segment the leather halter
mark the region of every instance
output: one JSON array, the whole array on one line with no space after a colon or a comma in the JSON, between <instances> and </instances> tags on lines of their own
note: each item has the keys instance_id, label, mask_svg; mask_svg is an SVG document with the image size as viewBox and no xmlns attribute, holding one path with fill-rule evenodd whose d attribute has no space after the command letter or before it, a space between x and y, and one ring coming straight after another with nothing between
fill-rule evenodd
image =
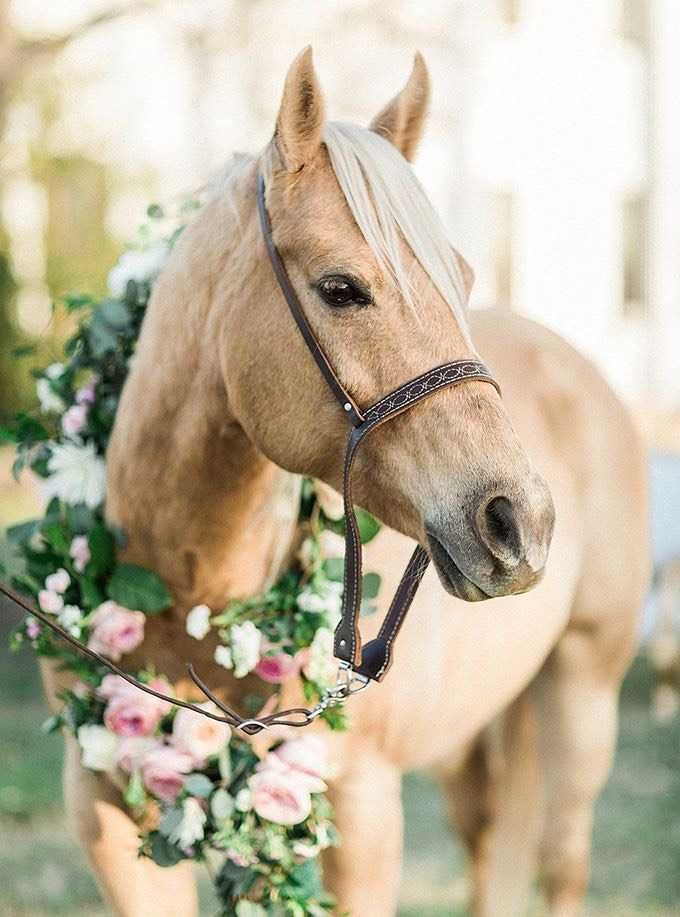
<instances>
[{"instance_id":1,"label":"leather halter","mask_svg":"<svg viewBox=\"0 0 680 917\"><path fill-rule=\"evenodd\" d=\"M191 702L157 691L118 667L108 659L85 645L9 586L0 581L0 592L18 607L30 614L80 652L110 670L141 691L252 735L274 726L302 727L311 724L327 709L341 703L349 696L365 687L372 680L381 681L391 664L392 647L429 562L429 556L421 546L416 547L403 575L377 637L366 644L362 651L358 622L362 593L362 560L360 536L352 499L351 472L358 447L372 430L439 390L468 381L487 381L500 392L499 387L483 363L473 360L453 361L434 368L405 383L364 410L360 410L337 376L308 322L272 237L271 225L266 208L264 178L258 175L257 204L263 237L277 281L306 344L331 390L351 424L344 464L344 507L346 524L344 586L342 615L335 634L335 655L341 661L337 684L326 690L313 708L296 707L253 718L242 717L212 692L191 665L187 665L188 675L200 691L220 709L221 715Z\"/></svg>"},{"instance_id":2,"label":"leather halter","mask_svg":"<svg viewBox=\"0 0 680 917\"><path fill-rule=\"evenodd\" d=\"M308 321L273 239L271 223L266 206L264 177L259 173L257 184L257 201L261 230L277 282L306 344L333 394L351 425L345 454L343 492L346 527L342 616L335 632L334 651L341 664L362 682L382 680L391 665L392 647L429 563L430 557L421 545L417 546L405 570L377 637L362 648L358 622L362 595L362 556L360 536L353 504L351 471L358 448L371 431L437 391L468 381L480 381L490 383L501 393L498 385L485 365L477 360L457 360L440 365L403 384L362 411L339 379Z\"/></svg>"}]
</instances>

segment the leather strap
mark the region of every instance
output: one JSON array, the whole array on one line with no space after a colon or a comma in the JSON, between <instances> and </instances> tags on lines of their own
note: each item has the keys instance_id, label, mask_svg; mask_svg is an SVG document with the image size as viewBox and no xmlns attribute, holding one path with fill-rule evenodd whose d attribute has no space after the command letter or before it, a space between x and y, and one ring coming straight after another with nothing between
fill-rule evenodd
<instances>
[{"instance_id":1,"label":"leather strap","mask_svg":"<svg viewBox=\"0 0 680 917\"><path fill-rule=\"evenodd\" d=\"M417 547L404 573L378 635L362 649L358 622L362 596L362 558L361 541L352 498L352 471L354 459L360 444L372 430L438 391L468 381L482 381L493 385L500 394L500 388L485 365L477 360L456 360L426 371L378 400L362 413L337 376L308 322L272 236L272 229L266 206L264 177L259 173L257 184L258 211L262 233L275 276L293 317L311 353L334 395L353 426L347 444L344 466L343 491L346 528L345 541L344 584L342 616L335 632L334 652L352 671L368 679L381 681L390 666L392 646L429 563L429 556L421 546Z\"/></svg>"}]
</instances>

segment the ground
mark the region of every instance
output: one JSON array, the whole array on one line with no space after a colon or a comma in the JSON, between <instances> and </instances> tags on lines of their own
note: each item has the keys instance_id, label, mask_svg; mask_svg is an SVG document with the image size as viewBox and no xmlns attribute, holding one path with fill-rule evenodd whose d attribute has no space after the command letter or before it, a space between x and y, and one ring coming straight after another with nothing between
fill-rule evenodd
<instances>
[{"instance_id":1,"label":"ground","mask_svg":"<svg viewBox=\"0 0 680 917\"><path fill-rule=\"evenodd\" d=\"M46 714L32 660L9 654L0 650L0 917L42 917L46 915L93 917L106 914L78 848L69 838L64 822L60 786L61 738L42 734L39 727ZM587 914L594 917L668 917L680 915L680 720L665 725L653 723L649 715L649 672L640 660L629 676L624 689L622 727L615 770L597 808L593 880ZM464 914L467 891L460 848L448 834L436 788L422 775L410 775L405 781L407 855L405 865L400 917L457 917ZM216 913L208 883L202 880L204 915ZM531 917L542 914L537 904Z\"/></svg>"}]
</instances>

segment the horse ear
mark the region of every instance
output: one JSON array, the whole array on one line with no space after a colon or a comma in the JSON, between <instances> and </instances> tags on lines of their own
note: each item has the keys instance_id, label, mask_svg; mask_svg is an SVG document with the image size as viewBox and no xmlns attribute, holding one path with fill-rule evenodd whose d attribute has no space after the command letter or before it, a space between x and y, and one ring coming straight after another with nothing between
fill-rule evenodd
<instances>
[{"instance_id":1,"label":"horse ear","mask_svg":"<svg viewBox=\"0 0 680 917\"><path fill-rule=\"evenodd\" d=\"M286 172L297 172L314 157L321 144L324 121L324 101L313 64L311 45L307 46L296 58L291 65L286 77L282 100L277 119L274 137L274 143Z\"/></svg>"},{"instance_id":2,"label":"horse ear","mask_svg":"<svg viewBox=\"0 0 680 917\"><path fill-rule=\"evenodd\" d=\"M411 73L405 86L374 119L370 126L372 130L378 133L397 147L407 160L412 161L421 137L430 102L430 78L422 53L416 52Z\"/></svg>"}]
</instances>

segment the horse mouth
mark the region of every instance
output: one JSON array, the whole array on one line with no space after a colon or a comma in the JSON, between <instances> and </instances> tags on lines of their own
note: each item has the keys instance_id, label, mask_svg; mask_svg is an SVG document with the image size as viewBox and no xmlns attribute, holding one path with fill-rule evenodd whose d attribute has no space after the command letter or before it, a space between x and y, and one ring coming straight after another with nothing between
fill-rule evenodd
<instances>
[{"instance_id":1,"label":"horse mouth","mask_svg":"<svg viewBox=\"0 0 680 917\"><path fill-rule=\"evenodd\" d=\"M431 556L443 587L449 593L462 600L469 602L475 602L487 600L492 597L465 575L440 540L432 532L428 531L427 536Z\"/></svg>"}]
</instances>

